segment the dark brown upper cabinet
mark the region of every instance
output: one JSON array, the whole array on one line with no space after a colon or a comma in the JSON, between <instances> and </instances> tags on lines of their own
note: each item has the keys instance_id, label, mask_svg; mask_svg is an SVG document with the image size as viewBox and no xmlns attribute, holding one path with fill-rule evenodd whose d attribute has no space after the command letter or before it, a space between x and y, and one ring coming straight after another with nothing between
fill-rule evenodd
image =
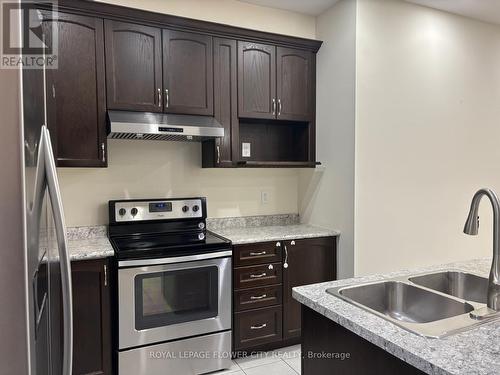
<instances>
[{"instance_id":1,"label":"dark brown upper cabinet","mask_svg":"<svg viewBox=\"0 0 500 375\"><path fill-rule=\"evenodd\" d=\"M169 30L163 30L163 74L164 106L165 112L174 113L200 115L213 115L214 111L213 102L213 61L212 36L206 35Z\"/></svg>"},{"instance_id":2,"label":"dark brown upper cabinet","mask_svg":"<svg viewBox=\"0 0 500 375\"><path fill-rule=\"evenodd\" d=\"M247 118L272 119L276 117L276 46L240 41L238 43L238 113L239 117Z\"/></svg>"},{"instance_id":3,"label":"dark brown upper cabinet","mask_svg":"<svg viewBox=\"0 0 500 375\"><path fill-rule=\"evenodd\" d=\"M103 20L99 18L88 17L62 13L58 13L56 19L51 12L43 12L43 28L48 41L52 38L50 26L57 22L58 38L58 69L47 70L47 120L52 139L56 162L58 167L103 167L107 166L106 147L106 115Z\"/></svg>"},{"instance_id":4,"label":"dark brown upper cabinet","mask_svg":"<svg viewBox=\"0 0 500 375\"><path fill-rule=\"evenodd\" d=\"M203 167L233 167L233 153L237 155L238 143L237 90L237 44L235 40L218 38L214 38L213 42L214 78L214 117L224 126L224 137L213 140L204 141L202 146L203 158Z\"/></svg>"},{"instance_id":5,"label":"dark brown upper cabinet","mask_svg":"<svg viewBox=\"0 0 500 375\"><path fill-rule=\"evenodd\" d=\"M161 29L131 23L127 23L109 20L105 20L106 75L107 89L107 104L109 109L129 110L157 112L163 112L162 91L162 58Z\"/></svg>"},{"instance_id":6,"label":"dark brown upper cabinet","mask_svg":"<svg viewBox=\"0 0 500 375\"><path fill-rule=\"evenodd\" d=\"M278 119L297 121L309 121L313 119L314 91L314 57L312 52L281 47L277 47L277 109L276 113Z\"/></svg>"},{"instance_id":7,"label":"dark brown upper cabinet","mask_svg":"<svg viewBox=\"0 0 500 375\"><path fill-rule=\"evenodd\" d=\"M321 45L320 41L269 33L112 5L101 2L83 1L61 1L58 7L59 21L51 16L52 8L42 2L36 5L45 13L46 35L50 39L48 24L56 21L59 29L59 69L47 71L47 114L57 165L65 167L107 167L106 110L118 110L205 115L216 117L225 129L225 137L203 142L203 167L313 167L317 165L315 151L315 56ZM35 73L23 72L28 76L39 80ZM35 92L39 105L44 98Z\"/></svg>"},{"instance_id":8,"label":"dark brown upper cabinet","mask_svg":"<svg viewBox=\"0 0 500 375\"><path fill-rule=\"evenodd\" d=\"M259 44L248 42L238 42L238 50L239 118L278 119L296 121L310 121L313 117L314 93L314 58L312 53L308 51Z\"/></svg>"}]
</instances>

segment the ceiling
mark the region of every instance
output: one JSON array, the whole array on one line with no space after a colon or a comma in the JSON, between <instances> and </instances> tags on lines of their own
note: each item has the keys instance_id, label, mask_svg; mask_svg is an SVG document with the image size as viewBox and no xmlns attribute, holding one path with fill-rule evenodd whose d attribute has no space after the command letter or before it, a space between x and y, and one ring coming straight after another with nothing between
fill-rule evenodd
<instances>
[{"instance_id":1,"label":"ceiling","mask_svg":"<svg viewBox=\"0 0 500 375\"><path fill-rule=\"evenodd\" d=\"M492 23L500 24L500 0L404 0L409 2L473 18ZM322 13L339 0L239 0L248 3L293 11L300 13L316 16Z\"/></svg>"},{"instance_id":2,"label":"ceiling","mask_svg":"<svg viewBox=\"0 0 500 375\"><path fill-rule=\"evenodd\" d=\"M493 23L500 24L500 0L405 0L409 2L426 6L433 8L442 10L480 20Z\"/></svg>"},{"instance_id":3,"label":"ceiling","mask_svg":"<svg viewBox=\"0 0 500 375\"><path fill-rule=\"evenodd\" d=\"M320 14L326 10L339 0L240 0L240 1L253 4L275 8L288 10L310 15L316 16Z\"/></svg>"}]
</instances>

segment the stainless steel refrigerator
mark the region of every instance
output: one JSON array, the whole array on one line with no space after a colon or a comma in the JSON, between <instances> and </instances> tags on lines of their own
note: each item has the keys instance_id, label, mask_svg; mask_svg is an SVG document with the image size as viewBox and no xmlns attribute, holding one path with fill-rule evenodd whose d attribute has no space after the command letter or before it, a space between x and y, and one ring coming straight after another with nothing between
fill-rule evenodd
<instances>
[{"instance_id":1,"label":"stainless steel refrigerator","mask_svg":"<svg viewBox=\"0 0 500 375\"><path fill-rule=\"evenodd\" d=\"M70 375L72 366L73 327L72 320L71 272L67 244L64 214L49 131L47 127L46 84L45 70L0 69L0 112L1 116L0 155L1 176L0 189L2 196L0 204L0 284L0 371L0 375Z\"/></svg>"}]
</instances>

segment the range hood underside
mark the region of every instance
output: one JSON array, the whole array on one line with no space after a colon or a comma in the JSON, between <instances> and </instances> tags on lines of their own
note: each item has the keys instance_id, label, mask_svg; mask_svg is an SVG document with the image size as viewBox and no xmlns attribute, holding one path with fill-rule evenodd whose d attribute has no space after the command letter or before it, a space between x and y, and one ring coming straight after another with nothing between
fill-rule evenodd
<instances>
[{"instance_id":1,"label":"range hood underside","mask_svg":"<svg viewBox=\"0 0 500 375\"><path fill-rule=\"evenodd\" d=\"M224 130L222 126L215 118L206 116L177 115L156 113L148 113L121 111L108 111L109 123L109 129L108 138L115 139L161 140L162 141L200 141L224 136Z\"/></svg>"}]
</instances>

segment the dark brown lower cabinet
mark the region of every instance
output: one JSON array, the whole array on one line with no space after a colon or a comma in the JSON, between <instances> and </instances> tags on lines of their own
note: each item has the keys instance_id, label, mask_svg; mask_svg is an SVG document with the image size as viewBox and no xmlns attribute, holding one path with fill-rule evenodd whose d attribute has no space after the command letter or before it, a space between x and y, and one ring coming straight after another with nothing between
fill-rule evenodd
<instances>
[{"instance_id":1,"label":"dark brown lower cabinet","mask_svg":"<svg viewBox=\"0 0 500 375\"><path fill-rule=\"evenodd\" d=\"M302 306L302 322L303 326L302 339L302 353L301 374L306 375L329 375L333 374L354 375L371 375L375 374L394 375L421 375L423 372L350 331L306 306ZM325 353L333 355L327 356L321 354Z\"/></svg>"},{"instance_id":2,"label":"dark brown lower cabinet","mask_svg":"<svg viewBox=\"0 0 500 375\"><path fill-rule=\"evenodd\" d=\"M284 241L283 245L286 250L288 267L284 268L283 277L283 286L284 290L283 303L284 314L283 317L283 333L284 339L288 339L301 336L301 304L292 297L292 288L297 286L317 283L336 279L336 252L334 251L336 244L335 237L325 237L323 238L304 239L292 241Z\"/></svg>"},{"instance_id":3,"label":"dark brown lower cabinet","mask_svg":"<svg viewBox=\"0 0 500 375\"><path fill-rule=\"evenodd\" d=\"M89 260L75 261L71 263L72 270L73 298L74 340L73 375L82 375L86 374L99 375L112 375L111 328L111 298L109 282L109 259L98 259L96 260Z\"/></svg>"},{"instance_id":4,"label":"dark brown lower cabinet","mask_svg":"<svg viewBox=\"0 0 500 375\"><path fill-rule=\"evenodd\" d=\"M281 306L262 308L239 313L235 315L234 324L234 331L235 349L238 350L279 341L282 339L282 310Z\"/></svg>"},{"instance_id":5,"label":"dark brown lower cabinet","mask_svg":"<svg viewBox=\"0 0 500 375\"><path fill-rule=\"evenodd\" d=\"M336 279L336 237L323 237L318 238L257 243L234 246L233 267L233 306L234 313L233 326L234 348L238 357L253 351L267 350L299 343L301 338L301 305L292 298L292 287Z\"/></svg>"}]
</instances>

